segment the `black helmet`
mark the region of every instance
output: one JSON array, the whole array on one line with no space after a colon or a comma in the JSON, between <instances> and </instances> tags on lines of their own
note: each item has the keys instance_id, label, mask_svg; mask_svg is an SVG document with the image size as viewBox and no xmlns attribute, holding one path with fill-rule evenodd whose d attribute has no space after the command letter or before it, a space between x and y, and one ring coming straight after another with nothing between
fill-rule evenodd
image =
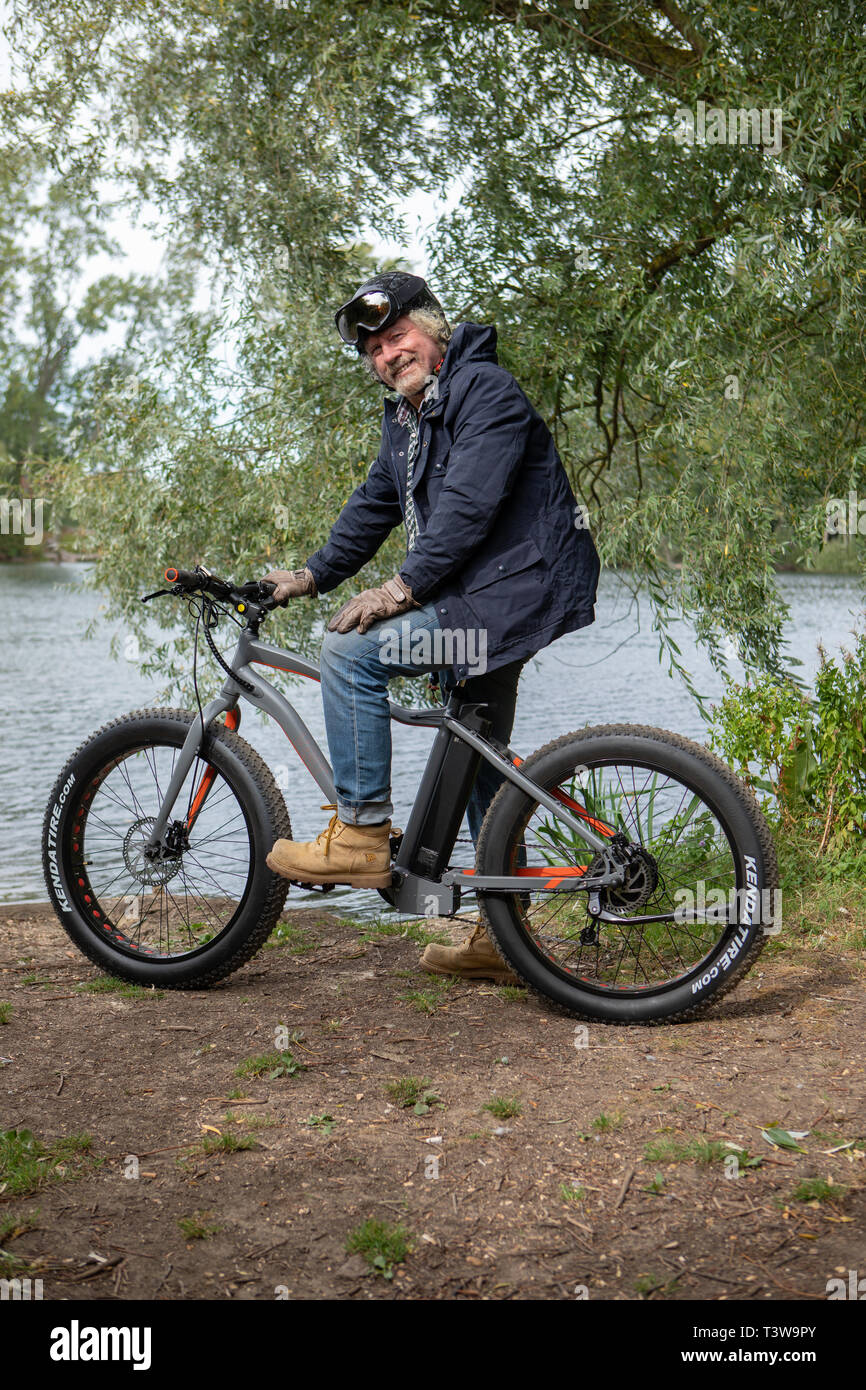
<instances>
[{"instance_id":1,"label":"black helmet","mask_svg":"<svg viewBox=\"0 0 866 1390\"><path fill-rule=\"evenodd\" d=\"M335 323L343 341L354 344L359 354L364 354L366 340L372 332L379 332L413 308L429 307L447 322L442 306L429 289L424 278L403 272L393 271L375 277L361 286L352 298L335 313Z\"/></svg>"}]
</instances>

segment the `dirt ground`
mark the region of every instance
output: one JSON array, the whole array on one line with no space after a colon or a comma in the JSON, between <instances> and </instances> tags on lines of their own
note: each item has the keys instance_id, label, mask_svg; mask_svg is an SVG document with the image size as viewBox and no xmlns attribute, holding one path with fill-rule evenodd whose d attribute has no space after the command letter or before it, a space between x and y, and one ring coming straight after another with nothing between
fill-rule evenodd
<instances>
[{"instance_id":1,"label":"dirt ground","mask_svg":"<svg viewBox=\"0 0 866 1390\"><path fill-rule=\"evenodd\" d=\"M413 940L311 909L286 912L283 937L219 987L204 992L128 995L87 989L105 978L71 946L46 904L0 905L0 1001L12 1005L0 1034L0 1130L27 1129L46 1145L84 1130L93 1137L89 1154L65 1160L63 1178L17 1196L0 1172L0 1228L7 1272L42 1277L45 1299L377 1299L826 1300L826 1282L864 1264L866 1145L826 1152L866 1134L863 1109L866 1007L860 954L771 943L753 972L703 1020L648 1029L577 1025L533 998L484 984L442 986L416 968L421 948ZM371 1218L408 1228L412 1246L389 1280L345 1246L350 1233ZM274 1050L281 1024L293 1035L288 1047L305 1068L292 1075L237 1077L238 1063ZM716 1152L741 1159L739 1178L729 1160L647 1158L647 1146L714 1140L740 1146ZM440 1101L420 1116L390 1099L386 1086L406 1076L425 1079ZM797 1152L771 1147L760 1130L771 1125L810 1133ZM840 1195L806 1202L792 1194L804 1179L832 1180ZM503 1119L481 1108L495 1096L518 1099L521 1113ZM255 1137L253 1149L204 1151L242 1135ZM202 1225L199 1239L177 1224L188 1217Z\"/></svg>"}]
</instances>

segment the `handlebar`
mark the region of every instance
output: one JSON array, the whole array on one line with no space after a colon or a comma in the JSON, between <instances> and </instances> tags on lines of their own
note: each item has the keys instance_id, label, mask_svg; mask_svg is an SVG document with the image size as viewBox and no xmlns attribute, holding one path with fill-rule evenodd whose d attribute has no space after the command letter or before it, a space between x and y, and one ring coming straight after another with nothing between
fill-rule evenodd
<instances>
[{"instance_id":1,"label":"handlebar","mask_svg":"<svg viewBox=\"0 0 866 1390\"><path fill-rule=\"evenodd\" d=\"M239 585L215 575L202 566L197 566L193 571L170 567L166 568L164 575L165 581L173 587L168 592L180 596L201 592L231 604L242 613L250 604L259 609L261 613L271 611L279 606L272 598L276 586L268 581L253 580Z\"/></svg>"},{"instance_id":2,"label":"handlebar","mask_svg":"<svg viewBox=\"0 0 866 1390\"><path fill-rule=\"evenodd\" d=\"M170 584L180 584L185 588L194 589L200 586L200 577L195 571L180 570L170 567L165 570L164 575L165 580Z\"/></svg>"}]
</instances>

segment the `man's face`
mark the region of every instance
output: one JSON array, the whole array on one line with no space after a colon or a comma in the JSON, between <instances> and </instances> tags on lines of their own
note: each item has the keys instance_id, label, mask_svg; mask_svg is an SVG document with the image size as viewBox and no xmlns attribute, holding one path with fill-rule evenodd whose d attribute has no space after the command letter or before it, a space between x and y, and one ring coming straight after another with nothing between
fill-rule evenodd
<instances>
[{"instance_id":1,"label":"man's face","mask_svg":"<svg viewBox=\"0 0 866 1390\"><path fill-rule=\"evenodd\" d=\"M382 382L390 388L411 399L417 404L423 399L425 383L443 354L434 340L404 315L387 328L378 333L372 334L366 339L366 350Z\"/></svg>"}]
</instances>

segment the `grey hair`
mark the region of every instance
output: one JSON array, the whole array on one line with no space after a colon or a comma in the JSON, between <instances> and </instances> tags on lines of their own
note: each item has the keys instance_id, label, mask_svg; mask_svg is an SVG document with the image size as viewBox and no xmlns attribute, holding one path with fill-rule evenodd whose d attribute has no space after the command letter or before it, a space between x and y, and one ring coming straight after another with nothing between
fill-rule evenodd
<instances>
[{"instance_id":1,"label":"grey hair","mask_svg":"<svg viewBox=\"0 0 866 1390\"><path fill-rule=\"evenodd\" d=\"M453 330L446 318L429 307L411 309L406 316L423 332L432 338L444 355L453 334ZM361 364L371 379L381 386L384 384L366 350L360 356Z\"/></svg>"}]
</instances>

